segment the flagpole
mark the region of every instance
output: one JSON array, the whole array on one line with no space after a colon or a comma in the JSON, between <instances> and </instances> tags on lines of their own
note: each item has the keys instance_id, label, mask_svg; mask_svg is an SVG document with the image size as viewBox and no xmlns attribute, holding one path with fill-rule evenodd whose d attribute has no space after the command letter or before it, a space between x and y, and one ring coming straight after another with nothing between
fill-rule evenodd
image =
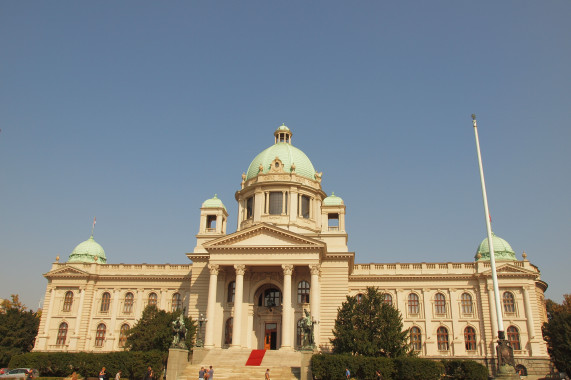
<instances>
[{"instance_id":1,"label":"flagpole","mask_svg":"<svg viewBox=\"0 0 571 380\"><path fill-rule=\"evenodd\" d=\"M487 196L483 170L477 126L476 117L474 113L472 115L479 167L483 200L487 233L490 255L490 260L495 301L496 314L498 325L498 339L496 348L498 371L496 378L509 379L515 379L519 378L515 371L515 362L513 354L513 349L505 338L501 305L495 261L495 254L493 246L493 242L491 224L491 220L489 212Z\"/></svg>"},{"instance_id":2,"label":"flagpole","mask_svg":"<svg viewBox=\"0 0 571 380\"><path fill-rule=\"evenodd\" d=\"M94 227L96 223L96 218L95 216L93 221L91 235L93 238L94 228Z\"/></svg>"},{"instance_id":3,"label":"flagpole","mask_svg":"<svg viewBox=\"0 0 571 380\"><path fill-rule=\"evenodd\" d=\"M497 320L498 322L498 339L505 339L500 299L495 260L495 254L493 244L491 224L484 175L480 147L475 114L472 114L473 124L475 136L477 151L481 183L485 216L487 234L490 253L490 261L492 272L492 276L495 300Z\"/></svg>"}]
</instances>

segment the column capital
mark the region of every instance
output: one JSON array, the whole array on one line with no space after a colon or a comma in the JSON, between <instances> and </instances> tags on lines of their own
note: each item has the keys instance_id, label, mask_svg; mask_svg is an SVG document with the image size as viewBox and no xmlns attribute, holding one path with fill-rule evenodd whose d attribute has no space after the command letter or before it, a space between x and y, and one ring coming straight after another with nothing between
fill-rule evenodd
<instances>
[{"instance_id":1,"label":"column capital","mask_svg":"<svg viewBox=\"0 0 571 380\"><path fill-rule=\"evenodd\" d=\"M319 275L319 274L321 267L319 264L313 264L309 265L310 270L312 275Z\"/></svg>"},{"instance_id":2,"label":"column capital","mask_svg":"<svg viewBox=\"0 0 571 380\"><path fill-rule=\"evenodd\" d=\"M246 271L246 265L242 264L238 264L234 265L234 266L236 273L236 275L244 275Z\"/></svg>"},{"instance_id":3,"label":"column capital","mask_svg":"<svg viewBox=\"0 0 571 380\"><path fill-rule=\"evenodd\" d=\"M293 272L293 268L294 266L290 264L283 264L282 267L284 274L284 275L288 275L291 276Z\"/></svg>"},{"instance_id":4,"label":"column capital","mask_svg":"<svg viewBox=\"0 0 571 380\"><path fill-rule=\"evenodd\" d=\"M218 275L218 274L220 270L220 266L216 264L208 264L208 267L210 271L211 276L212 275Z\"/></svg>"}]
</instances>

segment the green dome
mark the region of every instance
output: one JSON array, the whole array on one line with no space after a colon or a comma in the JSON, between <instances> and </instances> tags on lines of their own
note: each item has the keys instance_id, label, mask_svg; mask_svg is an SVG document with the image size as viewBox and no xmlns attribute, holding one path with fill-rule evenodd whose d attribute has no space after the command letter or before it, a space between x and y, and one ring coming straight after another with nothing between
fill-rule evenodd
<instances>
[{"instance_id":1,"label":"green dome","mask_svg":"<svg viewBox=\"0 0 571 380\"><path fill-rule=\"evenodd\" d=\"M314 180L316 172L309 158L299 149L291 145L291 131L287 126L282 125L275 131L276 143L258 154L251 163L247 171L246 180L256 177L260 172L259 168L262 164L263 173L268 173L270 169L271 164L276 157L280 159L283 165L283 170L287 173L291 173L292 163L295 168L295 173L304 177ZM284 141L280 141L277 135L288 136L290 137Z\"/></svg>"},{"instance_id":2,"label":"green dome","mask_svg":"<svg viewBox=\"0 0 571 380\"><path fill-rule=\"evenodd\" d=\"M495 260L516 260L515 253L509 243L505 240L499 237L492 233L492 239L494 248ZM489 247L488 238L485 238L480 244L477 250L475 257L477 261L490 261L490 251ZM478 258L478 253L480 254L480 258Z\"/></svg>"},{"instance_id":3,"label":"green dome","mask_svg":"<svg viewBox=\"0 0 571 380\"><path fill-rule=\"evenodd\" d=\"M323 206L335 206L344 205L342 198L335 196L334 192L332 192L332 194L324 199L322 203Z\"/></svg>"},{"instance_id":4,"label":"green dome","mask_svg":"<svg viewBox=\"0 0 571 380\"><path fill-rule=\"evenodd\" d=\"M75 262L86 263L92 263L96 262L102 264L106 264L106 258L105 253L101 245L96 242L93 238L93 235L89 239L77 245L70 255L68 261L71 263Z\"/></svg>"},{"instance_id":5,"label":"green dome","mask_svg":"<svg viewBox=\"0 0 571 380\"><path fill-rule=\"evenodd\" d=\"M203 202L202 207L203 208L222 208L226 209L221 200L217 198L217 194L215 194L214 197Z\"/></svg>"}]
</instances>

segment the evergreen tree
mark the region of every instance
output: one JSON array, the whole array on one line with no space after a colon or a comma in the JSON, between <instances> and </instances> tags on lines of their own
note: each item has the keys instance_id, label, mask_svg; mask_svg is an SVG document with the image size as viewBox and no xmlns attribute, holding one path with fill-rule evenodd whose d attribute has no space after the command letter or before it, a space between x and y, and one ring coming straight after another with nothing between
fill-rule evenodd
<instances>
[{"instance_id":1,"label":"evergreen tree","mask_svg":"<svg viewBox=\"0 0 571 380\"><path fill-rule=\"evenodd\" d=\"M149 305L144 310L142 316L137 323L129 331L125 348L134 351L149 351L153 350L168 351L172 341L173 341L172 322L179 318L181 311L171 312L160 310L155 305ZM196 330L196 323L186 316L184 319L187 331L186 338L186 343L189 349L192 347Z\"/></svg>"},{"instance_id":2,"label":"evergreen tree","mask_svg":"<svg viewBox=\"0 0 571 380\"><path fill-rule=\"evenodd\" d=\"M403 330L402 318L400 312L390 305L383 302L383 295L375 288L369 287L359 302L356 297L347 296L347 300L339 309L333 332L334 337L331 341L334 353L346 353L369 356L394 358L414 355L409 343L409 330Z\"/></svg>"},{"instance_id":3,"label":"evergreen tree","mask_svg":"<svg viewBox=\"0 0 571 380\"><path fill-rule=\"evenodd\" d=\"M25 306L20 303L18 295L11 295L12 301L6 300L3 301L0 309L0 367L6 367L12 356L30 351L33 347L38 330L40 320L39 315L31 310L27 311Z\"/></svg>"},{"instance_id":4,"label":"evergreen tree","mask_svg":"<svg viewBox=\"0 0 571 380\"><path fill-rule=\"evenodd\" d=\"M544 339L547 343L548 351L555 366L561 372L571 373L571 294L565 294L563 304L557 304L551 300L547 300L546 305L548 317L548 322L544 323L542 330Z\"/></svg>"}]
</instances>

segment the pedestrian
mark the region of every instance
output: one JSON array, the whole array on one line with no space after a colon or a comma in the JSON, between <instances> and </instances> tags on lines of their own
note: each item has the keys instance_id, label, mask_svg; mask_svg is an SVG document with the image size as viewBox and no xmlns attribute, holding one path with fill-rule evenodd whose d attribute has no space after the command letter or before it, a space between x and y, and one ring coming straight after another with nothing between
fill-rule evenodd
<instances>
[{"instance_id":1,"label":"pedestrian","mask_svg":"<svg viewBox=\"0 0 571 380\"><path fill-rule=\"evenodd\" d=\"M26 380L30 380L33 379L33 369L29 369L29 370L26 374Z\"/></svg>"},{"instance_id":2,"label":"pedestrian","mask_svg":"<svg viewBox=\"0 0 571 380\"><path fill-rule=\"evenodd\" d=\"M380 370L377 370L376 373L376 379L379 380L383 380L382 374L381 374Z\"/></svg>"},{"instance_id":3,"label":"pedestrian","mask_svg":"<svg viewBox=\"0 0 571 380\"><path fill-rule=\"evenodd\" d=\"M120 370L116 373L115 380L120 380L122 371Z\"/></svg>"},{"instance_id":4,"label":"pedestrian","mask_svg":"<svg viewBox=\"0 0 571 380\"><path fill-rule=\"evenodd\" d=\"M349 370L347 367L345 373L346 379L350 379L350 375L351 375Z\"/></svg>"},{"instance_id":5,"label":"pedestrian","mask_svg":"<svg viewBox=\"0 0 571 380\"><path fill-rule=\"evenodd\" d=\"M212 365L209 367L208 374L208 379L211 380L212 380L214 375L214 371Z\"/></svg>"},{"instance_id":6,"label":"pedestrian","mask_svg":"<svg viewBox=\"0 0 571 380\"><path fill-rule=\"evenodd\" d=\"M147 372L145 378L145 380L152 380L154 375L153 371L151 366L148 366Z\"/></svg>"},{"instance_id":7,"label":"pedestrian","mask_svg":"<svg viewBox=\"0 0 571 380\"><path fill-rule=\"evenodd\" d=\"M76 371L74 371L71 376L71 380L78 380L78 375Z\"/></svg>"},{"instance_id":8,"label":"pedestrian","mask_svg":"<svg viewBox=\"0 0 571 380\"><path fill-rule=\"evenodd\" d=\"M106 368L104 367L103 366L99 374L99 380L105 380L106 376Z\"/></svg>"},{"instance_id":9,"label":"pedestrian","mask_svg":"<svg viewBox=\"0 0 571 380\"><path fill-rule=\"evenodd\" d=\"M203 366L202 366L199 372L198 379L200 380L204 380L205 374L205 370Z\"/></svg>"},{"instance_id":10,"label":"pedestrian","mask_svg":"<svg viewBox=\"0 0 571 380\"><path fill-rule=\"evenodd\" d=\"M270 369L268 368L265 373L265 380L270 380Z\"/></svg>"}]
</instances>

